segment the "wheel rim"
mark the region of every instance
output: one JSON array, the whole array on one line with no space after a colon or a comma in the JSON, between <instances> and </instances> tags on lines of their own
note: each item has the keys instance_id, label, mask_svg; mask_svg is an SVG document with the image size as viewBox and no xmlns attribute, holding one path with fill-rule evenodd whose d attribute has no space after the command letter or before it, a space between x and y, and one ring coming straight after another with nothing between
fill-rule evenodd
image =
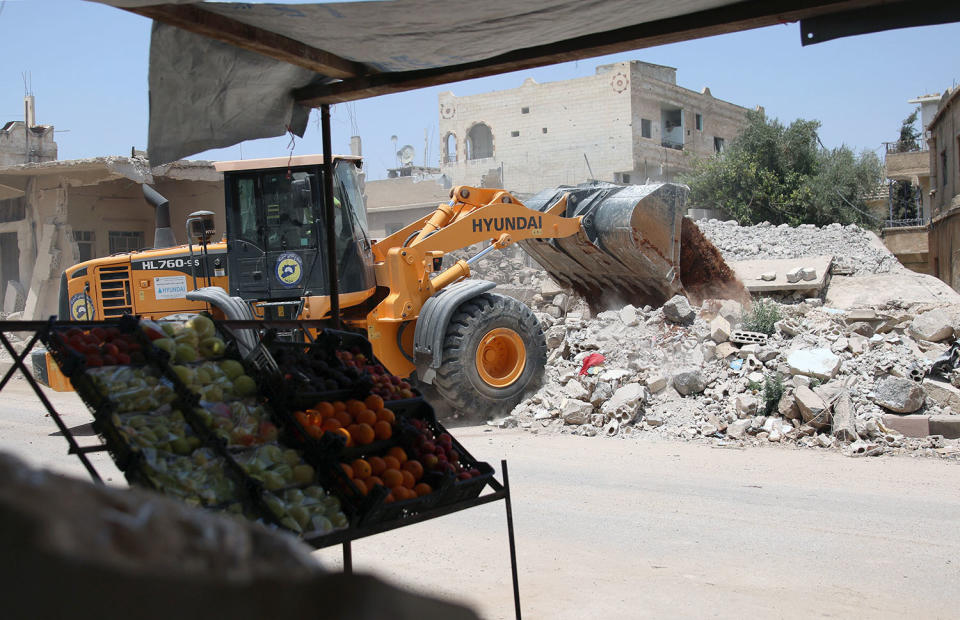
<instances>
[{"instance_id":1,"label":"wheel rim","mask_svg":"<svg viewBox=\"0 0 960 620\"><path fill-rule=\"evenodd\" d=\"M525 368L526 360L526 350L523 340L517 332L508 328L496 328L487 333L481 340L477 348L476 357L476 366L481 379L488 384L494 387L501 388L511 385L519 378Z\"/></svg>"}]
</instances>

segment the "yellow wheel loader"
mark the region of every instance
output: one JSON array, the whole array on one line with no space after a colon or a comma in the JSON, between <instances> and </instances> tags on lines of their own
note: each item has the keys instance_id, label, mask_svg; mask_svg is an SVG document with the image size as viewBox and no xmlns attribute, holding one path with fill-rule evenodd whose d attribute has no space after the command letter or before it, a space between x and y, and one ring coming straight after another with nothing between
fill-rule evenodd
<instances>
[{"instance_id":1,"label":"yellow wheel loader","mask_svg":"<svg viewBox=\"0 0 960 620\"><path fill-rule=\"evenodd\" d=\"M336 157L334 163L335 258L339 275L339 318L344 328L365 332L376 356L391 373L429 383L458 410L491 412L512 407L541 379L546 357L544 334L533 312L517 300L491 292L493 282L470 279L470 264L488 252L519 242L560 283L583 295L595 309L611 303L659 304L683 288L687 276L689 292L702 295L706 283L738 287L716 250L681 215L686 189L677 185L622 186L594 183L540 192L525 205L505 190L461 186L451 190L451 199L429 215L377 242L367 235L365 209L357 178L359 158ZM61 279L60 319L91 320L134 314L155 318L207 310L227 318L324 320L332 318L324 220L322 156L300 157L221 162L215 168L224 174L227 230L225 240L214 242L210 212L192 213L187 223L188 245L176 245L165 199L145 185L145 198L158 209L155 248L91 260L68 268ZM443 266L444 254L482 241L489 245L472 258Z\"/></svg>"}]
</instances>

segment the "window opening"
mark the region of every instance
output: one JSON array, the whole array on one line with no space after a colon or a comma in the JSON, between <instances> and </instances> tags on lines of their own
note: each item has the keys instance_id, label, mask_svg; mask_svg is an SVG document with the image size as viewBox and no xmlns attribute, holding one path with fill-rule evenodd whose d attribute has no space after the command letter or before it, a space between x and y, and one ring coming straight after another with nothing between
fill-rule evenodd
<instances>
[{"instance_id":1,"label":"window opening","mask_svg":"<svg viewBox=\"0 0 960 620\"><path fill-rule=\"evenodd\" d=\"M682 109L678 108L661 108L661 121L662 125L661 142L662 146L675 149L682 150L684 142L684 135L683 116Z\"/></svg>"},{"instance_id":2,"label":"window opening","mask_svg":"<svg viewBox=\"0 0 960 620\"><path fill-rule=\"evenodd\" d=\"M703 130L703 118L702 114L698 113L695 116L695 126L696 130L701 131Z\"/></svg>"},{"instance_id":3,"label":"window opening","mask_svg":"<svg viewBox=\"0 0 960 620\"><path fill-rule=\"evenodd\" d=\"M652 125L651 120L647 119L641 119L641 136L644 138L652 138Z\"/></svg>"},{"instance_id":4,"label":"window opening","mask_svg":"<svg viewBox=\"0 0 960 620\"><path fill-rule=\"evenodd\" d=\"M511 137L519 137L520 133L519 131L511 131Z\"/></svg>"},{"instance_id":5,"label":"window opening","mask_svg":"<svg viewBox=\"0 0 960 620\"><path fill-rule=\"evenodd\" d=\"M452 133L448 133L444 138L444 163L453 163L457 161L457 143L455 135Z\"/></svg>"},{"instance_id":6,"label":"window opening","mask_svg":"<svg viewBox=\"0 0 960 620\"><path fill-rule=\"evenodd\" d=\"M723 138L719 137L714 137L714 148L716 153L722 153L725 149L725 142Z\"/></svg>"},{"instance_id":7,"label":"window opening","mask_svg":"<svg viewBox=\"0 0 960 620\"><path fill-rule=\"evenodd\" d=\"M135 251L143 249L144 245L144 235L143 231L108 231L108 241L110 254Z\"/></svg>"},{"instance_id":8,"label":"window opening","mask_svg":"<svg viewBox=\"0 0 960 620\"><path fill-rule=\"evenodd\" d=\"M473 160L493 157L493 137L492 132L489 126L482 122L472 126L468 133L468 153L467 158Z\"/></svg>"},{"instance_id":9,"label":"window opening","mask_svg":"<svg viewBox=\"0 0 960 620\"><path fill-rule=\"evenodd\" d=\"M521 109L521 113L524 114L528 114L529 112L529 107L522 107Z\"/></svg>"},{"instance_id":10,"label":"window opening","mask_svg":"<svg viewBox=\"0 0 960 620\"><path fill-rule=\"evenodd\" d=\"M94 257L94 231L82 231L76 230L73 231L74 239L77 244L79 256L79 262L84 262L90 260Z\"/></svg>"}]
</instances>

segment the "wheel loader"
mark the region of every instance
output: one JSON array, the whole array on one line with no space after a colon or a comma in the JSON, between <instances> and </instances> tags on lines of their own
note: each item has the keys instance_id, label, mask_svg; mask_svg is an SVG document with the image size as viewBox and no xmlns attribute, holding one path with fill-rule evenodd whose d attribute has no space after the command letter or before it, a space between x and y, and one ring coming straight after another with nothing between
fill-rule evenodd
<instances>
[{"instance_id":1,"label":"wheel loader","mask_svg":"<svg viewBox=\"0 0 960 620\"><path fill-rule=\"evenodd\" d=\"M678 291L702 295L707 285L735 286L735 280L716 251L681 214L687 189L678 185L622 186L598 182L537 193L526 205L506 190L460 186L452 189L449 200L430 214L377 242L368 237L364 204L358 180L359 158L339 156L334 158L335 257L339 275L339 314L343 328L366 333L375 355L391 373L429 384L458 411L489 412L513 407L542 377L546 356L544 333L532 310L515 299L492 292L495 283L470 278L470 265L487 253L518 242L560 283L583 295L595 310L611 303L660 304ZM230 319L330 319L331 301L324 221L322 156L219 162L215 168L224 174L226 238L215 242L211 212L192 213L187 222L188 244L176 245L165 199L145 185L144 196L157 210L155 248L90 260L68 268L61 278L60 319L91 320L134 314L155 318L207 310ZM488 245L469 259L444 266L444 254L481 242Z\"/></svg>"}]
</instances>

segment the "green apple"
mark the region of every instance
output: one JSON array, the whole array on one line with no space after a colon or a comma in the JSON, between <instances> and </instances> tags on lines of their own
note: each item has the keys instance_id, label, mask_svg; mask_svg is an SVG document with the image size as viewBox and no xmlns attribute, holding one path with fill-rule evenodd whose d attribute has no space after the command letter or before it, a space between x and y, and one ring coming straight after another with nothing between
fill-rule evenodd
<instances>
[{"instance_id":1,"label":"green apple","mask_svg":"<svg viewBox=\"0 0 960 620\"><path fill-rule=\"evenodd\" d=\"M158 348L167 352L172 356L175 354L176 344L174 340L170 338L160 338L153 341L153 345Z\"/></svg>"},{"instance_id":2,"label":"green apple","mask_svg":"<svg viewBox=\"0 0 960 620\"><path fill-rule=\"evenodd\" d=\"M224 359L219 362L219 368L225 373L228 378L232 380L239 376L244 374L244 366L238 361L230 359Z\"/></svg>"},{"instance_id":3,"label":"green apple","mask_svg":"<svg viewBox=\"0 0 960 620\"><path fill-rule=\"evenodd\" d=\"M207 336L215 334L215 325L211 319L203 315L197 315L189 319L186 325L193 329L199 336Z\"/></svg>"},{"instance_id":4,"label":"green apple","mask_svg":"<svg viewBox=\"0 0 960 620\"><path fill-rule=\"evenodd\" d=\"M315 473L313 467L308 464L301 464L293 466L293 482L296 484L307 484L313 481Z\"/></svg>"},{"instance_id":5,"label":"green apple","mask_svg":"<svg viewBox=\"0 0 960 620\"><path fill-rule=\"evenodd\" d=\"M240 398L255 395L256 394L257 388L255 381L250 377L246 375L240 375L234 379L233 384L234 391Z\"/></svg>"}]
</instances>

